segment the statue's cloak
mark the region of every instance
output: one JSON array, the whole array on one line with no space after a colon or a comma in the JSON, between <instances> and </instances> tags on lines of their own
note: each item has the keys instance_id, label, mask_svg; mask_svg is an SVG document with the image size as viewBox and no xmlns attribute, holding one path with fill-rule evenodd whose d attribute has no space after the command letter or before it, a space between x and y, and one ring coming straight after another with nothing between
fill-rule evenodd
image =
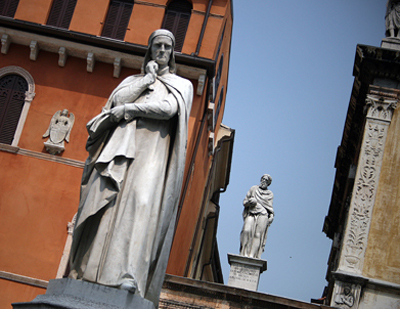
<instances>
[{"instance_id":1,"label":"statue's cloak","mask_svg":"<svg viewBox=\"0 0 400 309\"><path fill-rule=\"evenodd\" d=\"M97 224L102 220L101 216L111 207L118 207L119 200L118 196L126 184L127 171L135 162L135 155L141 145L136 145L136 120L114 123L110 122L110 110L115 105L114 96L121 89L135 84L144 75L137 75L126 78L112 93L101 113L90 121L87 126L89 136L86 147L89 154L83 173L81 187L81 197L73 239L70 258L72 268L76 265L78 256L83 254L78 252L81 243L88 242L84 239L93 234L83 231L92 229L93 221ZM156 306L163 281L173 238L177 208L179 201L185 165L188 124L193 95L193 88L191 82L173 74L167 74L156 77L176 99L178 106L178 113L171 119L173 131L170 135L170 141L165 175L160 175L160 184L164 184L159 208L156 212L157 222L156 226L146 226L147 219L142 217L138 224L151 230L151 234L154 236L150 248L146 248L147 252L137 252L133 254L144 255L140 259L146 260L146 269L141 269L145 275L134 274L139 286L140 295L153 302ZM97 283L113 286L119 286L121 278L102 280ZM94 195L91 187L96 177L101 179L98 192ZM133 238L142 236L137 234L128 236ZM93 273L99 273L101 269L95 269ZM108 246L107 242L104 246Z\"/></svg>"},{"instance_id":2,"label":"statue's cloak","mask_svg":"<svg viewBox=\"0 0 400 309\"><path fill-rule=\"evenodd\" d=\"M259 216L265 216L268 218L270 214L274 214L273 205L273 193L269 189L265 190L261 189L258 185L253 185L249 190L245 198L244 203L245 205L250 198L255 198L257 205L253 207L245 207L242 214L244 220L248 215L253 215L257 218L252 232L251 237L253 239L256 228L260 223L259 220ZM257 257L260 258L264 250L266 242L269 223L265 226L263 226L264 232L261 236L261 244L258 249L257 253ZM240 251L242 251L242 247L240 247Z\"/></svg>"}]
</instances>

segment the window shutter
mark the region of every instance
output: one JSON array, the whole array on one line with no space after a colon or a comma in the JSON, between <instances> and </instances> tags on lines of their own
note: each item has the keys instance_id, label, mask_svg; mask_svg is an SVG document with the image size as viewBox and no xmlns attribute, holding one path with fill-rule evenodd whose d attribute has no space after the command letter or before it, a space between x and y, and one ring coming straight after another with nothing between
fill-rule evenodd
<instances>
[{"instance_id":1,"label":"window shutter","mask_svg":"<svg viewBox=\"0 0 400 309\"><path fill-rule=\"evenodd\" d=\"M174 34L175 38L175 51L181 52L190 19L192 6L191 3L185 0L174 0L169 4L167 8L162 26L162 28L166 29L170 31Z\"/></svg>"},{"instance_id":2,"label":"window shutter","mask_svg":"<svg viewBox=\"0 0 400 309\"><path fill-rule=\"evenodd\" d=\"M70 25L77 1L78 0L68 0L64 7L64 15L60 23L60 27L63 28L68 29Z\"/></svg>"},{"instance_id":3,"label":"window shutter","mask_svg":"<svg viewBox=\"0 0 400 309\"><path fill-rule=\"evenodd\" d=\"M77 0L54 0L53 3L49 16L47 23L47 25L55 26L56 27L68 29L74 12Z\"/></svg>"},{"instance_id":4,"label":"window shutter","mask_svg":"<svg viewBox=\"0 0 400 309\"><path fill-rule=\"evenodd\" d=\"M224 87L222 86L220 93L220 95L216 109L214 119L214 124L216 124L219 116L220 111L224 96Z\"/></svg>"},{"instance_id":5,"label":"window shutter","mask_svg":"<svg viewBox=\"0 0 400 309\"><path fill-rule=\"evenodd\" d=\"M117 39L122 40L124 39L129 22L133 8L133 3L122 1L111 0L109 8L102 32L102 36Z\"/></svg>"},{"instance_id":6,"label":"window shutter","mask_svg":"<svg viewBox=\"0 0 400 309\"><path fill-rule=\"evenodd\" d=\"M0 15L10 17L14 17L15 13L19 3L19 0L1 0L0 3Z\"/></svg>"},{"instance_id":7,"label":"window shutter","mask_svg":"<svg viewBox=\"0 0 400 309\"><path fill-rule=\"evenodd\" d=\"M217 92L219 85L222 73L223 63L224 58L224 54L222 54L220 60L217 72L217 74L215 79L215 83L216 87L215 88Z\"/></svg>"},{"instance_id":8,"label":"window shutter","mask_svg":"<svg viewBox=\"0 0 400 309\"><path fill-rule=\"evenodd\" d=\"M11 144L13 140L14 136L25 100L25 93L28 89L28 85L25 79L17 75L8 75L0 79L0 143Z\"/></svg>"}]
</instances>

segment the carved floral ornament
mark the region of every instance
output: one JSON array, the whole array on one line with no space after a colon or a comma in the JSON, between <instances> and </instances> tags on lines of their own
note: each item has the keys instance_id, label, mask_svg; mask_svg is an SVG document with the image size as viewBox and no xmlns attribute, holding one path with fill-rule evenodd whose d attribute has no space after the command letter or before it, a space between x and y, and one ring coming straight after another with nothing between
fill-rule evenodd
<instances>
[{"instance_id":1,"label":"carved floral ornament","mask_svg":"<svg viewBox=\"0 0 400 309\"><path fill-rule=\"evenodd\" d=\"M363 141L360 153L359 165L353 190L349 219L349 224L345 239L344 268L352 272L361 273L368 239L368 235L372 212L375 201L376 194L382 162L385 142L389 125L393 115L393 111L397 106L397 100L389 99L382 96L368 95L366 102L368 110Z\"/></svg>"},{"instance_id":2,"label":"carved floral ornament","mask_svg":"<svg viewBox=\"0 0 400 309\"><path fill-rule=\"evenodd\" d=\"M392 118L394 109L396 109L398 100L394 100L386 99L385 98L381 96L367 95L366 104L368 108L368 110L367 117L376 119L390 122Z\"/></svg>"}]
</instances>

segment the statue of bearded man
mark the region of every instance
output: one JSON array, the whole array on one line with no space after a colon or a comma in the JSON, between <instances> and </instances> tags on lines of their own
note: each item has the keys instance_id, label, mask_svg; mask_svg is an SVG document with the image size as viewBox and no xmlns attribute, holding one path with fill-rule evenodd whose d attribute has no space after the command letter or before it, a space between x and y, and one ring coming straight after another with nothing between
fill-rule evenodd
<instances>
[{"instance_id":1,"label":"statue of bearded man","mask_svg":"<svg viewBox=\"0 0 400 309\"><path fill-rule=\"evenodd\" d=\"M156 308L163 281L173 238L176 214L181 190L185 163L188 123L193 95L193 88L191 82L174 74L176 69L174 54L175 39L172 33L166 30L157 30L150 36L143 66L143 74L128 77L113 91L101 113L90 121L87 125L89 136L86 148L89 153L83 173L81 188L81 195L70 258L70 278L82 280L127 290L153 302Z\"/></svg>"},{"instance_id":2,"label":"statue of bearded man","mask_svg":"<svg viewBox=\"0 0 400 309\"><path fill-rule=\"evenodd\" d=\"M389 37L395 37L400 38L400 30L399 32L400 26L400 0L388 0L387 5L385 18L386 24L386 36Z\"/></svg>"},{"instance_id":3,"label":"statue of bearded man","mask_svg":"<svg viewBox=\"0 0 400 309\"><path fill-rule=\"evenodd\" d=\"M260 184L252 186L248 192L243 202L244 207L243 216L244 222L240 237L240 255L252 258L260 259L265 247L268 229L274 218L273 201L273 193L268 188L272 181L271 175L266 174L261 177Z\"/></svg>"}]
</instances>

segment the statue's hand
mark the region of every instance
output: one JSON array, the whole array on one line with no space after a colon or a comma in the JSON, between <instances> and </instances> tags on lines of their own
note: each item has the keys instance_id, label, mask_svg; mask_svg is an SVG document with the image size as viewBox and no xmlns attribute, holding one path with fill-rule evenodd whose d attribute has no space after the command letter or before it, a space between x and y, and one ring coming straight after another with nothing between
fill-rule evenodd
<instances>
[{"instance_id":1,"label":"statue's hand","mask_svg":"<svg viewBox=\"0 0 400 309\"><path fill-rule=\"evenodd\" d=\"M123 119L125 113L125 109L124 105L119 105L121 106L116 106L111 109L110 112L110 118L111 122L118 122L122 119Z\"/></svg>"},{"instance_id":2,"label":"statue's hand","mask_svg":"<svg viewBox=\"0 0 400 309\"><path fill-rule=\"evenodd\" d=\"M257 205L257 201L254 197L250 197L252 198L249 198L246 202L244 206L247 207L255 207Z\"/></svg>"},{"instance_id":3,"label":"statue's hand","mask_svg":"<svg viewBox=\"0 0 400 309\"><path fill-rule=\"evenodd\" d=\"M269 219L269 224L271 224L273 222L274 216L273 214L270 214Z\"/></svg>"},{"instance_id":4,"label":"statue's hand","mask_svg":"<svg viewBox=\"0 0 400 309\"><path fill-rule=\"evenodd\" d=\"M144 78L146 84L150 85L154 83L156 79L157 75L158 68L158 64L153 60L152 60L148 62L145 69L146 74Z\"/></svg>"}]
</instances>

